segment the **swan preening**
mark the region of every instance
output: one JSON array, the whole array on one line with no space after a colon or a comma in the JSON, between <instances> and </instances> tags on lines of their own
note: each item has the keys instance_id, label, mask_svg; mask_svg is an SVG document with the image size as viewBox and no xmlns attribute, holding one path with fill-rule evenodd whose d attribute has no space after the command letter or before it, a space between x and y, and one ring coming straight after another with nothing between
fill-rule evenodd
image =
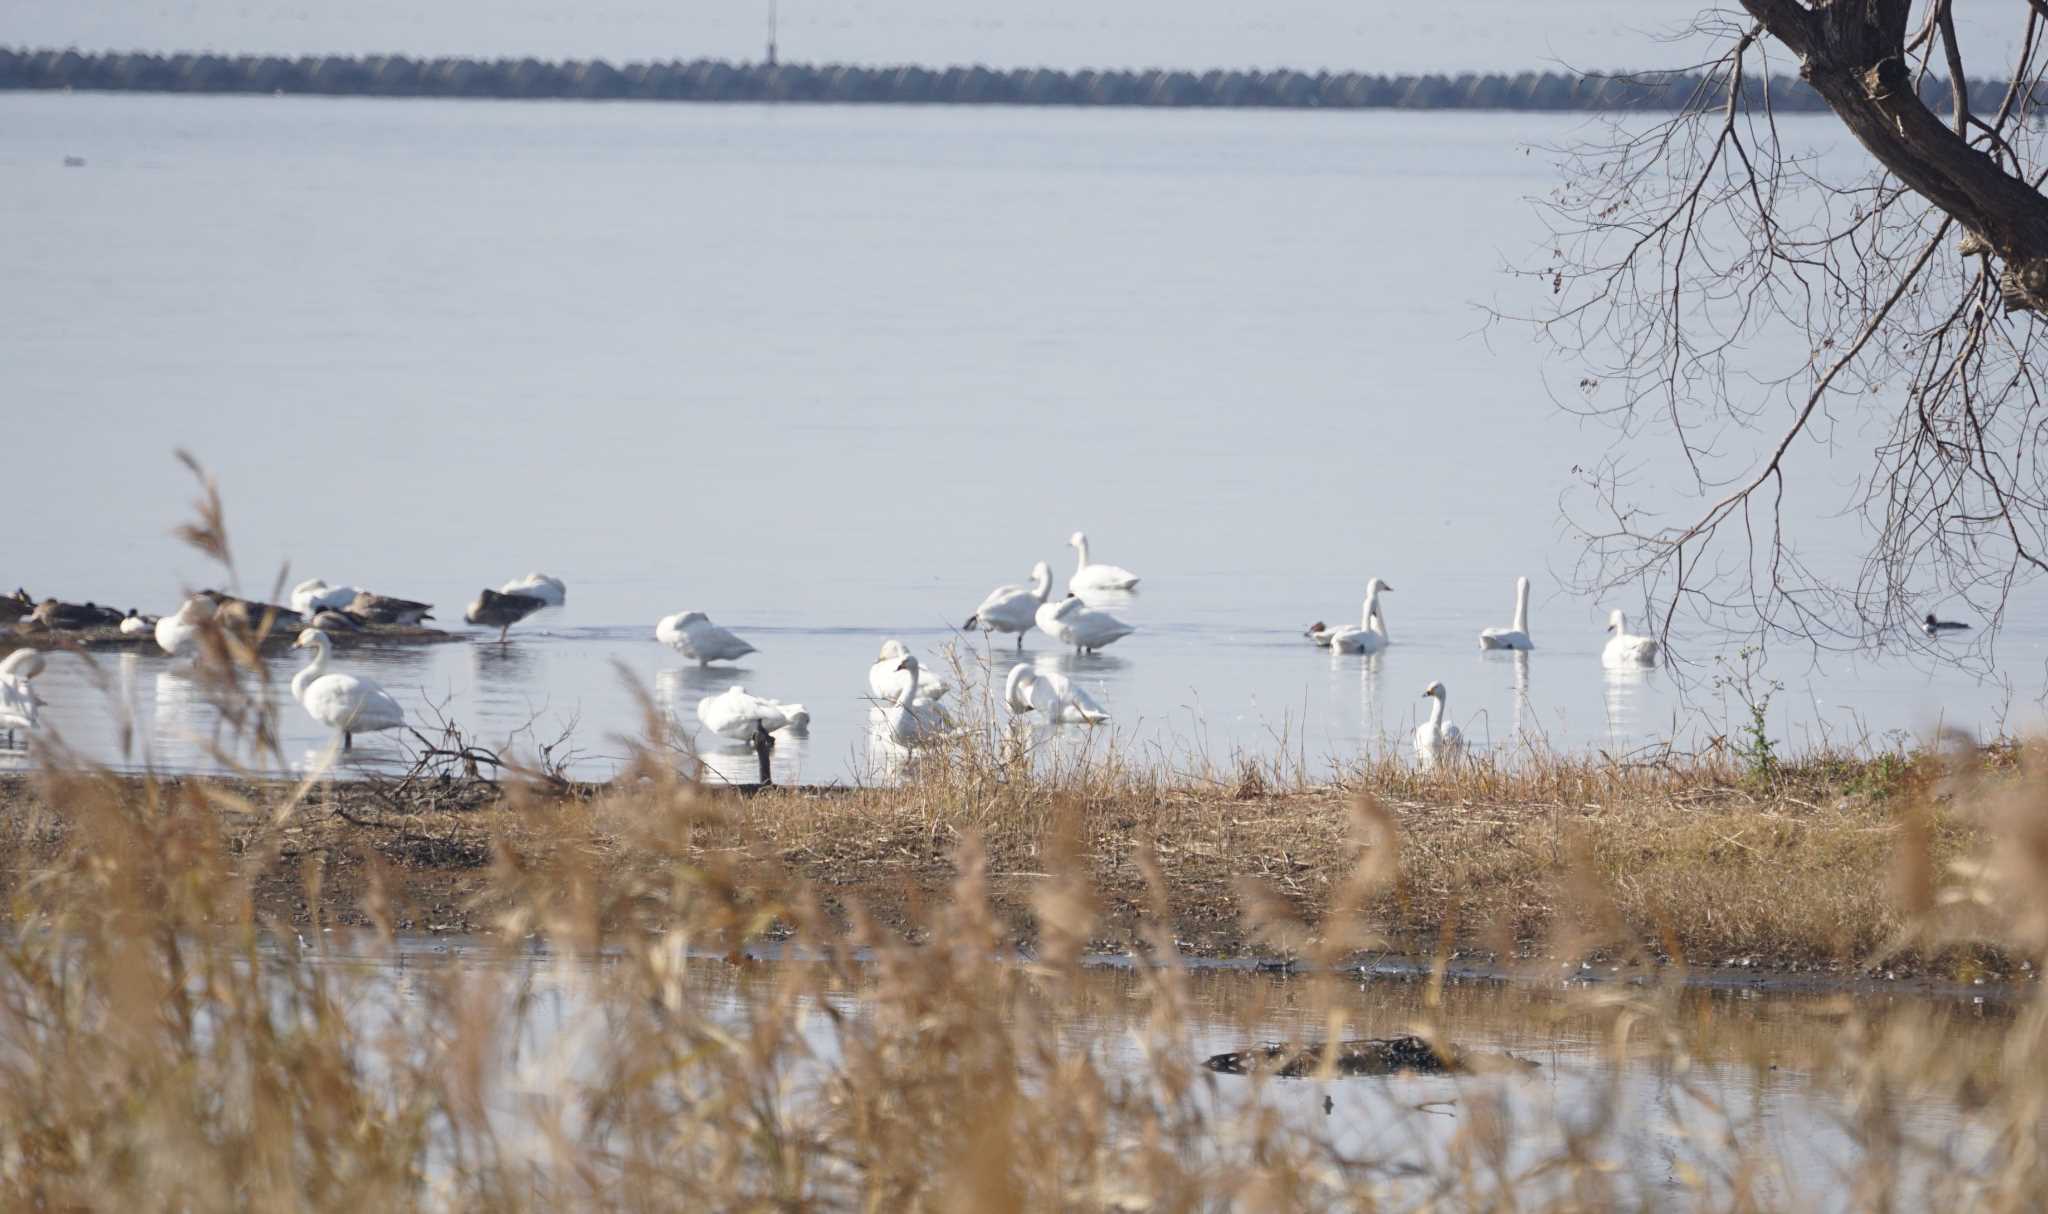
<instances>
[{"instance_id":1,"label":"swan preening","mask_svg":"<svg viewBox=\"0 0 2048 1214\"><path fill-rule=\"evenodd\" d=\"M292 678L291 691L312 718L340 734L344 751L352 748L353 733L372 732L402 727L406 721L402 707L377 682L357 676L327 672L331 644L325 632L309 628L299 634L293 647L313 649L313 659Z\"/></svg>"},{"instance_id":2,"label":"swan preening","mask_svg":"<svg viewBox=\"0 0 2048 1214\"><path fill-rule=\"evenodd\" d=\"M507 594L484 588L466 610L464 619L470 624L487 627L496 626L500 628L500 642L505 644L509 627L544 607L544 603L538 598L529 595Z\"/></svg>"},{"instance_id":3,"label":"swan preening","mask_svg":"<svg viewBox=\"0 0 2048 1214\"><path fill-rule=\"evenodd\" d=\"M1375 576L1368 581L1361 609L1361 624L1357 626L1343 626L1333 630L1323 630L1312 626L1310 634L1317 644L1327 646L1337 653L1376 653L1390 643L1383 612L1379 604L1379 595L1394 589Z\"/></svg>"},{"instance_id":4,"label":"swan preening","mask_svg":"<svg viewBox=\"0 0 2048 1214\"><path fill-rule=\"evenodd\" d=\"M508 582L500 587L499 594L520 595L540 599L546 607L560 608L566 603L566 585L562 580L536 571Z\"/></svg>"},{"instance_id":5,"label":"swan preening","mask_svg":"<svg viewBox=\"0 0 2048 1214\"><path fill-rule=\"evenodd\" d=\"M889 740L905 747L913 747L932 740L949 731L950 723L937 703L922 692L920 663L914 655L906 655L898 665L908 678L908 688L900 699L887 701L876 709L880 730Z\"/></svg>"},{"instance_id":6,"label":"swan preening","mask_svg":"<svg viewBox=\"0 0 2048 1214\"><path fill-rule=\"evenodd\" d=\"M30 649L21 649L0 660L0 733L12 745L17 731L32 731L39 726L39 709L44 703L33 690L30 682L45 669L45 659L40 652Z\"/></svg>"},{"instance_id":7,"label":"swan preening","mask_svg":"<svg viewBox=\"0 0 2048 1214\"><path fill-rule=\"evenodd\" d=\"M800 736L807 730L810 717L802 705L784 703L752 695L736 684L718 695L701 698L696 707L697 718L706 728L726 738L750 744L759 756L761 784L770 783L770 755L775 745L773 734L785 730Z\"/></svg>"},{"instance_id":8,"label":"swan preening","mask_svg":"<svg viewBox=\"0 0 2048 1214\"><path fill-rule=\"evenodd\" d=\"M1603 665L1612 668L1623 668L1655 665L1659 647L1656 639L1648 636L1632 635L1627 632L1625 614L1621 609L1611 611L1608 630L1612 635L1601 652Z\"/></svg>"},{"instance_id":9,"label":"swan preening","mask_svg":"<svg viewBox=\"0 0 2048 1214\"><path fill-rule=\"evenodd\" d=\"M1110 716L1089 694L1065 676L1056 672L1036 670L1028 664L1018 663L1012 667L1006 681L1004 699L1010 709L1018 713L1039 712L1050 722L1096 724L1108 721Z\"/></svg>"},{"instance_id":10,"label":"swan preening","mask_svg":"<svg viewBox=\"0 0 2048 1214\"><path fill-rule=\"evenodd\" d=\"M122 635L135 636L153 633L154 627L157 621L154 617L144 617L132 607L119 624L119 630Z\"/></svg>"},{"instance_id":11,"label":"swan preening","mask_svg":"<svg viewBox=\"0 0 2048 1214\"><path fill-rule=\"evenodd\" d=\"M1945 632L1967 630L1972 626L1967 623L1954 621L1939 620L1931 611L1921 622L1920 627L1925 634L1931 637L1938 636Z\"/></svg>"},{"instance_id":12,"label":"swan preening","mask_svg":"<svg viewBox=\"0 0 2048 1214\"><path fill-rule=\"evenodd\" d=\"M879 702L901 702L910 693L911 679L902 666L903 659L912 655L900 640L892 638L884 642L868 673L868 683L871 696ZM925 675L919 684L917 693L920 698L936 701L944 697L950 689L942 680Z\"/></svg>"},{"instance_id":13,"label":"swan preening","mask_svg":"<svg viewBox=\"0 0 2048 1214\"><path fill-rule=\"evenodd\" d=\"M963 630L979 627L985 632L1015 633L1017 637L1017 649L1021 651L1025 634L1034 626L1038 607L1046 602L1049 596L1052 580L1048 564L1041 560L1032 567L1032 585L1004 585L993 590L963 625Z\"/></svg>"},{"instance_id":14,"label":"swan preening","mask_svg":"<svg viewBox=\"0 0 2048 1214\"><path fill-rule=\"evenodd\" d=\"M331 586L322 579L314 578L303 581L294 587L289 597L289 603L293 610L304 616L310 616L322 610L341 609L351 603L361 591L355 586Z\"/></svg>"},{"instance_id":15,"label":"swan preening","mask_svg":"<svg viewBox=\"0 0 2048 1214\"><path fill-rule=\"evenodd\" d=\"M1077 568L1069 582L1070 592L1077 594L1087 591L1130 590L1137 585L1139 577L1128 570L1114 565L1092 563L1089 558L1088 540L1084 533L1076 530L1067 542L1077 550Z\"/></svg>"},{"instance_id":16,"label":"swan preening","mask_svg":"<svg viewBox=\"0 0 2048 1214\"><path fill-rule=\"evenodd\" d=\"M1534 647L1528 631L1528 605L1530 584L1527 577L1517 577L1515 608L1512 626L1506 629L1496 628L1485 628L1479 635L1480 648L1484 649L1507 650L1530 650Z\"/></svg>"},{"instance_id":17,"label":"swan preening","mask_svg":"<svg viewBox=\"0 0 2048 1214\"><path fill-rule=\"evenodd\" d=\"M705 667L714 660L733 660L756 651L755 647L728 630L712 623L703 612L689 611L672 614L657 621L655 638Z\"/></svg>"},{"instance_id":18,"label":"swan preening","mask_svg":"<svg viewBox=\"0 0 2048 1214\"><path fill-rule=\"evenodd\" d=\"M1465 743L1461 732L1457 726L1445 723L1446 693L1444 686L1440 681L1432 681L1422 694L1433 701L1429 717L1415 732L1414 747L1419 766L1427 771L1462 755Z\"/></svg>"},{"instance_id":19,"label":"swan preening","mask_svg":"<svg viewBox=\"0 0 2048 1214\"><path fill-rule=\"evenodd\" d=\"M204 625L214 617L216 609L211 599L195 595L181 605L177 613L159 619L154 628L154 636L162 651L174 658L197 656Z\"/></svg>"},{"instance_id":20,"label":"swan preening","mask_svg":"<svg viewBox=\"0 0 2048 1214\"><path fill-rule=\"evenodd\" d=\"M1093 653L1133 632L1133 627L1104 611L1088 607L1076 594L1072 594L1058 603L1044 603L1035 610L1036 626L1061 644L1071 646L1079 653Z\"/></svg>"}]
</instances>

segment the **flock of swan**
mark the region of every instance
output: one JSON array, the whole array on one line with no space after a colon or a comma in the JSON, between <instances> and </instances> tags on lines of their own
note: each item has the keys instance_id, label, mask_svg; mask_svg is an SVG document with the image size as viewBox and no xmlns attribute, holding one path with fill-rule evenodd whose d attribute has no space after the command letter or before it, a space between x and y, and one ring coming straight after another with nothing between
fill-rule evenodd
<instances>
[{"instance_id":1,"label":"flock of swan","mask_svg":"<svg viewBox=\"0 0 2048 1214\"><path fill-rule=\"evenodd\" d=\"M304 625L292 647L311 651L309 660L290 681L293 698L347 750L357 735L405 727L403 706L372 679L331 670L330 631L359 629L368 623L416 625L432 618L432 605L311 578L292 589L289 612L208 591L187 599L173 614L154 620L132 611L119 619L122 633L152 632L159 648L175 659L196 659L211 620L268 611ZM1133 627L1083 597L1133 591L1141 579L1126 568L1092 561L1086 534L1075 532L1068 541L1078 559L1064 598L1052 598L1053 577L1046 561L1034 564L1029 583L998 586L973 610L962 630L1015 635L1018 652L1033 627L1079 654L1091 654L1132 634ZM941 703L951 690L897 639L889 639L869 668L867 687L877 734L902 747L915 748L952 733L955 726ZM811 716L803 705L760 696L736 685L698 700L695 713L706 730L758 750L764 778L776 734L806 732ZM1011 712L1057 723L1096 725L1111 720L1108 711L1071 678L1019 662L1007 672L1001 701ZM494 590L484 589L464 614L470 624L498 628L504 644L511 626L542 610L565 605L568 591L562 580L534 572ZM658 620L654 638L702 666L755 654L756 647L699 611L681 611ZM1313 643L1341 654L1375 654L1391 644L1382 597L1394 588L1375 576L1367 582L1358 624L1332 628L1319 621L1306 631ZM40 652L24 648L0 662L0 737L35 728L41 702L30 683L45 665ZM1447 693L1442 681L1431 681L1421 694L1431 701L1428 718L1414 731L1414 754L1427 768L1464 752L1460 730L1446 721ZM1656 638L1629 633L1623 611L1612 611L1601 663L1610 668L1648 667L1659 660ZM1483 650L1531 651L1528 578L1516 578L1512 625L1483 629L1477 639ZM1928 629L1959 627L1929 618Z\"/></svg>"}]
</instances>

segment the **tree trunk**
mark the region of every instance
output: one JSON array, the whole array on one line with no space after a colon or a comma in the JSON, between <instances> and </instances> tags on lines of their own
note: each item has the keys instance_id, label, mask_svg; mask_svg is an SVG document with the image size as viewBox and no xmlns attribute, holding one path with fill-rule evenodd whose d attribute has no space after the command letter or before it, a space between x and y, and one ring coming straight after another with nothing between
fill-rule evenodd
<instances>
[{"instance_id":1,"label":"tree trunk","mask_svg":"<svg viewBox=\"0 0 2048 1214\"><path fill-rule=\"evenodd\" d=\"M2000 281L2009 308L2048 313L2048 198L2029 183L2002 170L1991 156L1973 147L1922 103L1904 57L1911 0L1831 0L1810 8L1798 0L1742 0L1763 27L1802 59L1801 73L1869 152L1905 185L1950 215L2006 263Z\"/></svg>"}]
</instances>

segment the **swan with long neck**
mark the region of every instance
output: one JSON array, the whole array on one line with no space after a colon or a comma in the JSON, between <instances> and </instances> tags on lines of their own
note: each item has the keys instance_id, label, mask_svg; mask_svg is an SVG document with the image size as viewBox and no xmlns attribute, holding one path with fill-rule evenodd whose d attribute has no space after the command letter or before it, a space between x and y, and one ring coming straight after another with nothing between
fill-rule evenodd
<instances>
[{"instance_id":1,"label":"swan with long neck","mask_svg":"<svg viewBox=\"0 0 2048 1214\"><path fill-rule=\"evenodd\" d=\"M1049 565L1041 560L1033 566L1031 585L1004 585L993 590L963 625L963 630L979 627L985 632L1016 633L1018 651L1022 650L1025 635L1035 624L1036 609L1048 600L1052 582Z\"/></svg>"},{"instance_id":2,"label":"swan with long neck","mask_svg":"<svg viewBox=\"0 0 2048 1214\"><path fill-rule=\"evenodd\" d=\"M868 674L868 684L871 696L876 702L899 702L909 694L909 679L901 667L902 660L911 653L901 640L891 638L884 642L875 662L871 664ZM939 679L927 676L920 681L917 695L922 699L934 702L944 697L951 689Z\"/></svg>"},{"instance_id":3,"label":"swan with long neck","mask_svg":"<svg viewBox=\"0 0 2048 1214\"><path fill-rule=\"evenodd\" d=\"M1084 533L1077 530L1070 538L1069 544L1077 550L1077 568L1069 583L1070 592L1078 594L1087 591L1129 590L1134 588L1140 579L1129 570L1113 565L1090 562L1088 540Z\"/></svg>"},{"instance_id":4,"label":"swan with long neck","mask_svg":"<svg viewBox=\"0 0 2048 1214\"><path fill-rule=\"evenodd\" d=\"M891 740L904 747L916 746L936 738L947 730L948 726L944 713L934 701L921 697L920 685L921 667L915 655L905 655L898 667L908 674L908 687L900 699L885 703L877 709L882 732Z\"/></svg>"},{"instance_id":5,"label":"swan with long neck","mask_svg":"<svg viewBox=\"0 0 2048 1214\"><path fill-rule=\"evenodd\" d=\"M45 660L40 651L21 649L0 660L0 732L12 746L17 731L32 731L39 726L39 709L44 703L31 687L31 681L45 669Z\"/></svg>"},{"instance_id":6,"label":"swan with long neck","mask_svg":"<svg viewBox=\"0 0 2048 1214\"><path fill-rule=\"evenodd\" d=\"M1109 715L1088 693L1063 675L1052 671L1038 671L1023 662L1012 667L1006 680L1004 700L1012 712L1021 713L1039 712L1052 723L1079 723L1092 725L1109 721Z\"/></svg>"},{"instance_id":7,"label":"swan with long neck","mask_svg":"<svg viewBox=\"0 0 2048 1214\"><path fill-rule=\"evenodd\" d=\"M1432 681L1422 694L1433 701L1429 718L1417 728L1414 740L1415 753L1419 766L1426 770L1432 770L1442 763L1460 757L1464 748L1464 738L1457 726L1444 723L1447 695L1444 686L1440 681Z\"/></svg>"},{"instance_id":8,"label":"swan with long neck","mask_svg":"<svg viewBox=\"0 0 2048 1214\"><path fill-rule=\"evenodd\" d=\"M1654 637L1630 634L1627 630L1625 614L1621 609L1611 611L1608 630L1612 635L1603 648L1602 655L1603 665L1610 668L1644 667L1654 665L1658 659L1659 645Z\"/></svg>"},{"instance_id":9,"label":"swan with long neck","mask_svg":"<svg viewBox=\"0 0 2048 1214\"><path fill-rule=\"evenodd\" d=\"M403 708L378 683L364 677L328 672L331 644L326 634L318 629L306 629L299 634L292 647L312 649L313 657L293 678L290 685L294 697L316 721L341 735L343 750L352 749L353 733L382 731L401 727L406 723Z\"/></svg>"},{"instance_id":10,"label":"swan with long neck","mask_svg":"<svg viewBox=\"0 0 2048 1214\"><path fill-rule=\"evenodd\" d=\"M1530 650L1534 647L1528 631L1528 608L1530 584L1528 577L1516 577L1516 602L1512 628L1485 628L1479 635L1480 648L1484 650Z\"/></svg>"},{"instance_id":11,"label":"swan with long neck","mask_svg":"<svg viewBox=\"0 0 2048 1214\"><path fill-rule=\"evenodd\" d=\"M1345 626L1328 632L1324 641L1333 652L1354 654L1379 652L1391 642L1379 600L1379 595L1394 589L1375 576L1368 581L1361 611L1361 624L1357 626Z\"/></svg>"}]
</instances>

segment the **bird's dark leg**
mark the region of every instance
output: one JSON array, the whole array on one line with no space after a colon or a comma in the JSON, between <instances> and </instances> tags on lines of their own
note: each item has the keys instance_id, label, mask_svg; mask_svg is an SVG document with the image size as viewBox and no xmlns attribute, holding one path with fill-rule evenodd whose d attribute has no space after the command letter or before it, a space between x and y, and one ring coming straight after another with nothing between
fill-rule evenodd
<instances>
[{"instance_id":1,"label":"bird's dark leg","mask_svg":"<svg viewBox=\"0 0 2048 1214\"><path fill-rule=\"evenodd\" d=\"M771 757L775 742L771 733L757 721L755 727L754 745L757 752L759 783L765 785L772 784Z\"/></svg>"},{"instance_id":2,"label":"bird's dark leg","mask_svg":"<svg viewBox=\"0 0 2048 1214\"><path fill-rule=\"evenodd\" d=\"M501 628L501 635L500 640L501 646L505 645L508 641L509 623Z\"/></svg>"},{"instance_id":3,"label":"bird's dark leg","mask_svg":"<svg viewBox=\"0 0 2048 1214\"><path fill-rule=\"evenodd\" d=\"M344 730L344 751L352 750L352 732Z\"/></svg>"},{"instance_id":4,"label":"bird's dark leg","mask_svg":"<svg viewBox=\"0 0 2048 1214\"><path fill-rule=\"evenodd\" d=\"M1024 641L1024 633L1020 632L1017 637L1016 646L1016 651L1021 653Z\"/></svg>"}]
</instances>

